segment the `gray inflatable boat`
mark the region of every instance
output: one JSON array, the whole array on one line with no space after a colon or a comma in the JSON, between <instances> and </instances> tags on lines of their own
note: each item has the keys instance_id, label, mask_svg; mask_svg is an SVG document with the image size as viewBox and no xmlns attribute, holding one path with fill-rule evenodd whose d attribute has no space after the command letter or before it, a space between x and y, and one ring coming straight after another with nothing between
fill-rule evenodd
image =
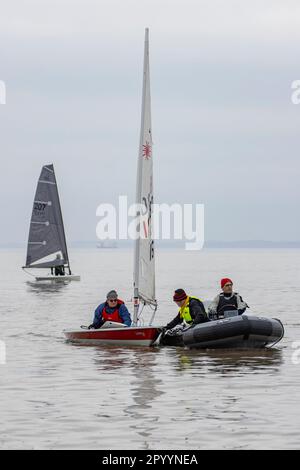
<instances>
[{"instance_id":1,"label":"gray inflatable boat","mask_svg":"<svg viewBox=\"0 0 300 470\"><path fill-rule=\"evenodd\" d=\"M184 331L182 336L183 344L190 348L258 348L262 348L268 346L272 346L279 342L284 337L284 328L280 320L272 318L268 318L244 315L231 317L199 324Z\"/></svg>"}]
</instances>

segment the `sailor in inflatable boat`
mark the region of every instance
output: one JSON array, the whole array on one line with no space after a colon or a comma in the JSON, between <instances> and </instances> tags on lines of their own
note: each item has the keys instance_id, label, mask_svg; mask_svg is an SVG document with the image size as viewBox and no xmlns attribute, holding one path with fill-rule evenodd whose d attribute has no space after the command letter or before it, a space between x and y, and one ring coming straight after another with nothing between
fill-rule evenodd
<instances>
[{"instance_id":1,"label":"sailor in inflatable boat","mask_svg":"<svg viewBox=\"0 0 300 470\"><path fill-rule=\"evenodd\" d=\"M183 289L178 289L174 291L173 300L177 305L179 309L178 313L173 320L168 323L162 330L162 334L161 341L163 344L163 339L167 336L177 337L181 339L182 333L184 329L190 326L202 323L209 321L205 308L201 300L194 296L188 295L186 293ZM177 344L177 339L174 338L174 339Z\"/></svg>"},{"instance_id":2,"label":"sailor in inflatable boat","mask_svg":"<svg viewBox=\"0 0 300 470\"><path fill-rule=\"evenodd\" d=\"M238 315L242 315L249 307L246 302L244 302L241 296L237 292L233 292L233 281L229 278L221 278L221 284L222 292L215 297L212 302L208 308L208 312L209 318L213 320L223 318L226 312L231 311L237 311Z\"/></svg>"}]
</instances>

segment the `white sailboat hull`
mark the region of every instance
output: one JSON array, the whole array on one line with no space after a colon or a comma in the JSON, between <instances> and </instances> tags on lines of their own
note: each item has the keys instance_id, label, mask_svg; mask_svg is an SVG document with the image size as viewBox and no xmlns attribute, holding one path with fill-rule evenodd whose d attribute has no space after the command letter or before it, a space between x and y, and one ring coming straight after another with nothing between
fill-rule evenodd
<instances>
[{"instance_id":1,"label":"white sailboat hull","mask_svg":"<svg viewBox=\"0 0 300 470\"><path fill-rule=\"evenodd\" d=\"M47 275L43 276L36 276L35 278L37 282L43 281L60 282L69 281L80 281L80 276L78 275L68 275L60 276L50 275Z\"/></svg>"}]
</instances>

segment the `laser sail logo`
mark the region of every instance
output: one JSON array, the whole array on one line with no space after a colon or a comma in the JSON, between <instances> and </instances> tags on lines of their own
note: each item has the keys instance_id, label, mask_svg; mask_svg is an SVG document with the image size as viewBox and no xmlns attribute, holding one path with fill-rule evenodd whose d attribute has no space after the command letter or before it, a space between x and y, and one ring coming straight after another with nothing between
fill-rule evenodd
<instances>
[{"instance_id":1,"label":"laser sail logo","mask_svg":"<svg viewBox=\"0 0 300 470\"><path fill-rule=\"evenodd\" d=\"M147 160L149 160L151 158L152 154L152 148L149 142L147 140L144 146L143 144L143 157Z\"/></svg>"},{"instance_id":2,"label":"laser sail logo","mask_svg":"<svg viewBox=\"0 0 300 470\"><path fill-rule=\"evenodd\" d=\"M4 81L0 80L0 104L6 104L6 86Z\"/></svg>"}]
</instances>

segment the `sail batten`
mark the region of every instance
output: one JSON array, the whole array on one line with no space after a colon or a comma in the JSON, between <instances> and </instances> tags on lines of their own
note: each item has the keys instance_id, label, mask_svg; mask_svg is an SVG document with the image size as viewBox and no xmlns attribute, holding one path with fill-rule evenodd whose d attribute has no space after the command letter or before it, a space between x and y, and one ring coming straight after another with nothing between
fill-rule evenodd
<instances>
[{"instance_id":1,"label":"sail batten","mask_svg":"<svg viewBox=\"0 0 300 470\"><path fill-rule=\"evenodd\" d=\"M56 260L33 264L53 254L60 252L63 257L59 260L59 264L69 264L68 254L62 216L55 174L53 164L43 166L38 182L34 200L28 240L26 262L26 267L42 267L50 267L58 265L58 261Z\"/></svg>"},{"instance_id":2,"label":"sail batten","mask_svg":"<svg viewBox=\"0 0 300 470\"><path fill-rule=\"evenodd\" d=\"M149 32L147 28L145 32L144 57L143 80L141 123L140 139L137 170L137 182L136 201L138 208L137 214L138 222L138 231L135 246L134 279L135 316L134 323L137 319L138 299L149 304L156 305L155 294L155 265L152 216L153 196L153 167L151 113L150 78L149 65Z\"/></svg>"}]
</instances>

